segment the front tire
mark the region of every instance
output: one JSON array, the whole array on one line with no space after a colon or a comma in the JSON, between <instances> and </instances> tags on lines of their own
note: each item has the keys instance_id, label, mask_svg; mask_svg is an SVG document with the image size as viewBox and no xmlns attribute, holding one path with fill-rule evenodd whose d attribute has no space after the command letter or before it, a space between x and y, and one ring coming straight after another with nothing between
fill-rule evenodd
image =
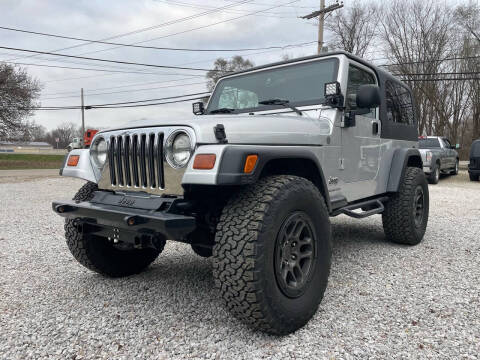
<instances>
[{"instance_id":1,"label":"front tire","mask_svg":"<svg viewBox=\"0 0 480 360\"><path fill-rule=\"evenodd\" d=\"M459 171L459 161L457 158L454 169L449 173L452 175L458 175Z\"/></svg>"},{"instance_id":2,"label":"front tire","mask_svg":"<svg viewBox=\"0 0 480 360\"><path fill-rule=\"evenodd\" d=\"M74 257L80 264L93 271L109 277L120 277L127 276L139 273L151 264L158 256L162 251L165 244L164 240L157 242L157 249L150 248L142 249L133 249L125 250L117 248L105 238L92 235L85 235L78 231L77 222L74 218L65 220L65 235L67 244L70 251ZM93 192L98 190L97 184L88 181L78 192L72 200L87 201L91 200L93 196Z\"/></svg>"},{"instance_id":3,"label":"front tire","mask_svg":"<svg viewBox=\"0 0 480 360\"><path fill-rule=\"evenodd\" d=\"M282 335L293 332L306 324L315 313L326 289L331 263L331 234L329 216L323 197L315 186L306 179L294 176L272 176L261 180L257 183L242 190L230 200L223 210L217 229L215 245L213 251L213 273L216 287L220 292L228 309L238 318L252 327L269 333Z\"/></svg>"},{"instance_id":4,"label":"front tire","mask_svg":"<svg viewBox=\"0 0 480 360\"><path fill-rule=\"evenodd\" d=\"M415 245L421 242L425 233L428 221L429 207L429 198L428 185L422 170L418 168L408 167L406 171L398 192L393 195L385 205L385 209L382 215L382 220L385 233L388 240L396 243L410 245Z\"/></svg>"}]
</instances>

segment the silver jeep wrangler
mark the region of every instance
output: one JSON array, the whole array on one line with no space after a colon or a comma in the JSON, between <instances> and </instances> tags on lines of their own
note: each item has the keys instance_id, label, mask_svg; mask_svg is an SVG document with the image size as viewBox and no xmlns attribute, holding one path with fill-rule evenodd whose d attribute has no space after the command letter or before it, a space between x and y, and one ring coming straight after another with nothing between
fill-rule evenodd
<instances>
[{"instance_id":1,"label":"silver jeep wrangler","mask_svg":"<svg viewBox=\"0 0 480 360\"><path fill-rule=\"evenodd\" d=\"M66 240L71 253L85 267L107 276L127 276L142 271L161 253L167 240L186 242L200 256L212 258L215 285L229 310L238 318L257 329L275 334L287 334L305 325L315 313L326 289L331 263L332 244L330 217L342 214L358 219L381 213L386 239L399 244L416 245L423 239L428 220L429 194L419 151L415 107L410 89L390 74L359 58L342 51L267 65L228 75L219 80L206 108L202 103L193 104L195 116L183 118L155 119L100 132L95 137L90 149L70 151L60 172L63 176L78 177L88 181L70 201L53 202L53 211L66 218Z\"/></svg>"}]
</instances>

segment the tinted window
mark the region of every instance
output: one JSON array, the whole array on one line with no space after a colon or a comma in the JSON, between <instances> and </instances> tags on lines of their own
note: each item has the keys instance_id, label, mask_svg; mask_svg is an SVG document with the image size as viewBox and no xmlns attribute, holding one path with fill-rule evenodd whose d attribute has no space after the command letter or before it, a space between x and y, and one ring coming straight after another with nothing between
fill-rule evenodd
<instances>
[{"instance_id":1,"label":"tinted window","mask_svg":"<svg viewBox=\"0 0 480 360\"><path fill-rule=\"evenodd\" d=\"M349 67L348 82L346 96L346 107L347 111L357 109L356 100L356 96L358 89L361 85L376 84L375 77L370 73L359 68L355 66L350 65ZM371 117L375 118L375 109L371 109L370 113L363 116Z\"/></svg>"},{"instance_id":2,"label":"tinted window","mask_svg":"<svg viewBox=\"0 0 480 360\"><path fill-rule=\"evenodd\" d=\"M439 148L441 147L440 144L439 140L436 138L429 138L425 139L420 139L419 142L419 147L420 149Z\"/></svg>"},{"instance_id":3,"label":"tinted window","mask_svg":"<svg viewBox=\"0 0 480 360\"><path fill-rule=\"evenodd\" d=\"M335 81L337 77L338 59L326 59L323 60L297 64L246 74L224 79L219 82L210 101L207 112L220 108L234 108L236 113L241 112L268 110L276 107L260 105L258 102L273 99L289 100L291 104L295 106L319 104L324 100L324 83Z\"/></svg>"},{"instance_id":4,"label":"tinted window","mask_svg":"<svg viewBox=\"0 0 480 360\"><path fill-rule=\"evenodd\" d=\"M447 148L451 148L452 146L449 140L447 139L442 139L444 143L444 144Z\"/></svg>"},{"instance_id":5,"label":"tinted window","mask_svg":"<svg viewBox=\"0 0 480 360\"><path fill-rule=\"evenodd\" d=\"M388 121L402 124L413 125L414 123L414 118L413 105L411 95L409 90L405 87L398 83L390 81L386 81L385 85L386 89L386 95L387 117Z\"/></svg>"}]
</instances>

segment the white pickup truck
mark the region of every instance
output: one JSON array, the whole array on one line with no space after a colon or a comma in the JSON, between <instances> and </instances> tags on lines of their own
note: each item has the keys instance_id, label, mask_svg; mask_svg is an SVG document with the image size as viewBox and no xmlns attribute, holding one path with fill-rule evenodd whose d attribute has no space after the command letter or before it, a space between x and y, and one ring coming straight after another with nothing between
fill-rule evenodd
<instances>
[{"instance_id":1,"label":"white pickup truck","mask_svg":"<svg viewBox=\"0 0 480 360\"><path fill-rule=\"evenodd\" d=\"M419 137L419 148L422 158L424 171L427 176L428 180L431 184L438 184L441 173L448 174L457 175L459 167L459 156L456 150L459 148L458 145L452 146L449 140L445 137L429 136Z\"/></svg>"}]
</instances>

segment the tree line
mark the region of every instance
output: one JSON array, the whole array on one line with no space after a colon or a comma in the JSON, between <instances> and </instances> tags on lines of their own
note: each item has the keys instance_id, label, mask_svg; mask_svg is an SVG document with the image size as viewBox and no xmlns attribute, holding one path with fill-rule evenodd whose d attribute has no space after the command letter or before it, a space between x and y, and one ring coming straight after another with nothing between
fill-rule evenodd
<instances>
[{"instance_id":1,"label":"tree line","mask_svg":"<svg viewBox=\"0 0 480 360\"><path fill-rule=\"evenodd\" d=\"M328 48L344 50L379 64L386 64L385 69L404 80L412 89L416 102L419 132L422 135L446 136L454 143L461 143L463 155L467 155L472 140L480 138L480 5L472 1L455 6L446 2L431 0L392 0L382 5L375 1L361 1L356 0L344 8L333 13L326 21L326 27L331 38Z\"/></svg>"}]
</instances>

